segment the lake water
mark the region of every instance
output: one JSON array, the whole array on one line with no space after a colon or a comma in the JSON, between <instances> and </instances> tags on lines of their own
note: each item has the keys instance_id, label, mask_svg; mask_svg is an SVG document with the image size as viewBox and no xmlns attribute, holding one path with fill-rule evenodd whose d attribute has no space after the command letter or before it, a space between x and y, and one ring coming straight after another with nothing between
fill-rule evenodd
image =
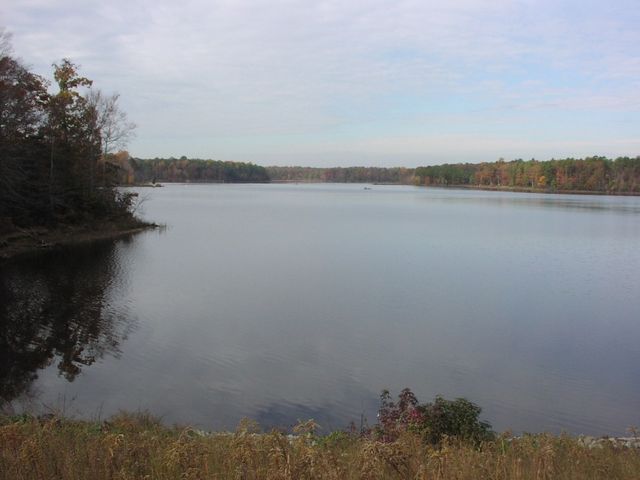
<instances>
[{"instance_id":1,"label":"lake water","mask_svg":"<svg viewBox=\"0 0 640 480\"><path fill-rule=\"evenodd\" d=\"M0 279L0 393L5 409L62 410L68 415L104 418L120 409L149 410L169 422L191 423L207 429L233 428L243 416L258 420L263 426L289 426L299 419L314 418L328 430L360 422L361 414L374 424L380 390L411 387L422 402L435 396L466 397L483 407L483 417L498 430L620 434L640 421L640 198L527 194L393 186L275 185L170 185L156 189L142 189L144 218L168 225L165 230L146 232L128 239L66 249L2 266Z\"/></svg>"}]
</instances>

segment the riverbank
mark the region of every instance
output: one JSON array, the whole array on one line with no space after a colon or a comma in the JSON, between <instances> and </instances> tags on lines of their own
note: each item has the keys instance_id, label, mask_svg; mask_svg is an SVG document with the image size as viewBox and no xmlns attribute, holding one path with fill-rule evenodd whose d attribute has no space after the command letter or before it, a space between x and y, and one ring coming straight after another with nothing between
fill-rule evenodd
<instances>
[{"instance_id":1,"label":"riverbank","mask_svg":"<svg viewBox=\"0 0 640 480\"><path fill-rule=\"evenodd\" d=\"M481 185L459 184L441 185L443 184L430 184L426 185L418 183L414 181L402 182L388 182L366 181L344 182L327 181L314 179L301 179L299 180L274 180L260 183L279 185L295 185L299 184L303 185L314 184L339 184L350 185L357 184L379 186L413 186L429 188L448 189L509 192L522 193L557 194L580 195L615 196L640 196L640 192L627 192L584 190L556 189L546 188L524 187L517 187L498 185ZM199 181L191 182L165 182L162 184L133 184L129 185L123 184L124 187L143 187L156 188L174 184L192 184L196 185L209 184L219 184L225 182Z\"/></svg>"},{"instance_id":2,"label":"riverbank","mask_svg":"<svg viewBox=\"0 0 640 480\"><path fill-rule=\"evenodd\" d=\"M144 414L121 414L103 422L78 421L53 416L43 419L25 416L0 418L0 480L40 479L44 478L141 479L145 478L162 479L188 478L295 479L315 478L340 479L484 479L636 479L640 468L640 450L608 442L592 446L586 445L580 438L539 434L512 438L507 433L480 445L451 440L439 446L425 445L417 435L408 433L392 442L382 442L363 436L340 432L318 435L311 421L297 425L294 436L276 431L261 434L253 422L243 422L234 433L207 433L188 427L165 427L156 419Z\"/></svg>"},{"instance_id":3,"label":"riverbank","mask_svg":"<svg viewBox=\"0 0 640 480\"><path fill-rule=\"evenodd\" d=\"M640 192L625 192L603 191L579 190L563 190L543 188L516 187L491 185L474 185L464 184L458 185L453 184L449 185L416 185L431 188L456 189L474 190L485 191L498 191L524 193L557 194L584 195L613 196L640 196Z\"/></svg>"},{"instance_id":4,"label":"riverbank","mask_svg":"<svg viewBox=\"0 0 640 480\"><path fill-rule=\"evenodd\" d=\"M14 258L34 254L62 246L74 245L96 241L119 238L135 234L150 229L156 228L160 226L132 217L123 219L88 223L80 225L68 224L62 224L52 228L48 227L14 228L9 232L0 235L0 263L7 261Z\"/></svg>"}]
</instances>

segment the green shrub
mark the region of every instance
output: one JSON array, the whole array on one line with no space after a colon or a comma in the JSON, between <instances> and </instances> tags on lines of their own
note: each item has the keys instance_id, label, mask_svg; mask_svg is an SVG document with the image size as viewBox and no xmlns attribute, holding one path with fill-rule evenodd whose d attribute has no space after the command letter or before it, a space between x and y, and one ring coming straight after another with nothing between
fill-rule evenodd
<instances>
[{"instance_id":1,"label":"green shrub","mask_svg":"<svg viewBox=\"0 0 640 480\"><path fill-rule=\"evenodd\" d=\"M409 431L420 433L426 442L433 445L437 444L447 437L478 443L492 439L494 435L490 424L479 420L481 408L469 400L462 398L449 400L437 395L434 402L421 404L410 389L406 388L399 394L397 402L393 402L389 391L383 391L381 395L381 405L378 415L379 423L373 428L373 434L384 441L394 441L402 432Z\"/></svg>"}]
</instances>

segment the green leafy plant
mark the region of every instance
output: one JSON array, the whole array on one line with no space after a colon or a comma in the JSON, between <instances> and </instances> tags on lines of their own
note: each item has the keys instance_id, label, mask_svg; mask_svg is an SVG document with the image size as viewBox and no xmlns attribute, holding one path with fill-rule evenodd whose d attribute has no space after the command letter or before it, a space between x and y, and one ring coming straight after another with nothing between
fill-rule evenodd
<instances>
[{"instance_id":1,"label":"green leafy plant","mask_svg":"<svg viewBox=\"0 0 640 480\"><path fill-rule=\"evenodd\" d=\"M420 404L414 393L406 387L398 396L398 401L394 402L388 389L381 393L381 406L378 413L379 422L372 430L373 435L384 441L394 441L405 431L416 432L422 435L426 442L434 445L440 443L446 438L451 437L476 443L493 439L494 435L490 424L479 419L481 408L472 402L464 398L458 398L454 400L448 400L438 395L433 402Z\"/></svg>"}]
</instances>

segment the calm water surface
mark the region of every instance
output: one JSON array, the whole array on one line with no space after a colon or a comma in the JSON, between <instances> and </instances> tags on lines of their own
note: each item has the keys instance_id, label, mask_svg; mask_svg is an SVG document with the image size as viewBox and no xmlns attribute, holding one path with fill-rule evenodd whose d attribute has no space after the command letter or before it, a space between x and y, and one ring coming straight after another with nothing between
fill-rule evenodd
<instances>
[{"instance_id":1,"label":"calm water surface","mask_svg":"<svg viewBox=\"0 0 640 480\"><path fill-rule=\"evenodd\" d=\"M619 434L640 421L640 198L550 195L429 189L404 186L321 185L171 185L158 189L143 189L145 218L168 225L165 231L146 232L133 238L60 251L3 266L0 275L0 397L6 408L57 409L84 417L107 416L121 409L147 409L170 422L194 423L205 428L233 428L242 417L256 418L263 426L289 426L299 418L314 418L328 429L343 427L363 414L374 423L380 390L411 387L422 402L436 395L465 396L484 407L483 416L499 430Z\"/></svg>"}]
</instances>

